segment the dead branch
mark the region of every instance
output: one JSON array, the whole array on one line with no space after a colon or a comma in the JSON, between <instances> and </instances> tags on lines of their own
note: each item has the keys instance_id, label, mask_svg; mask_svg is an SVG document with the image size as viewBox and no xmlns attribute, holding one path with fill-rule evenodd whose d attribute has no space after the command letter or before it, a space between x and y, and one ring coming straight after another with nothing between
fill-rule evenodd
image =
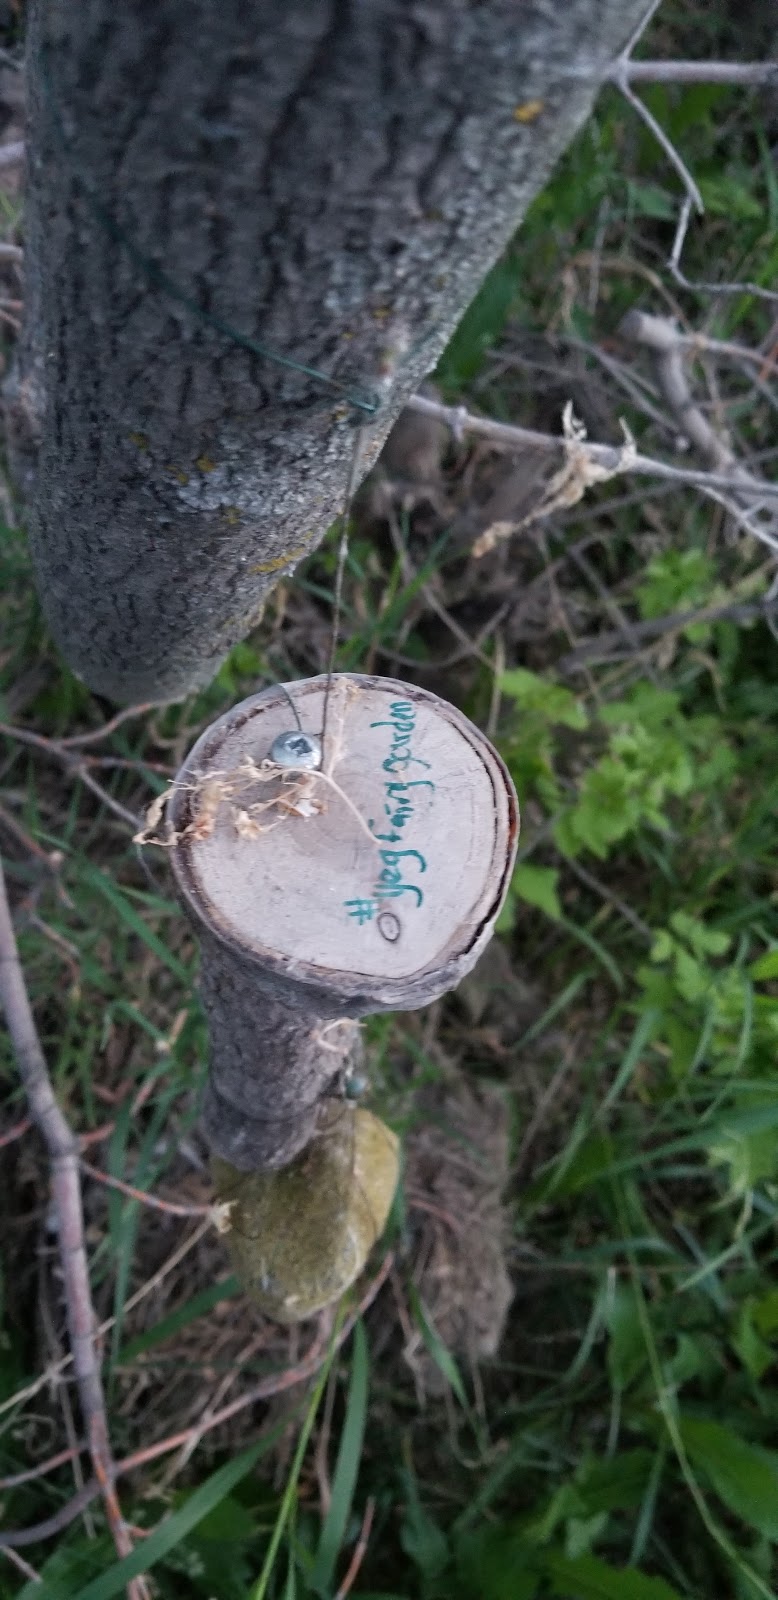
<instances>
[{"instance_id":1,"label":"dead branch","mask_svg":"<svg viewBox=\"0 0 778 1600\"><path fill-rule=\"evenodd\" d=\"M743 491L743 479L735 475L674 467L620 446L613 446L581 440L579 444L580 462L588 461L594 470L590 481L595 482L595 475L608 478L624 473L661 479L670 484L694 487L725 506L735 518L743 518L736 504L724 496ZM476 416L462 407L447 407L416 394L408 402L409 407L423 414L436 416L448 424L455 436L470 433L492 440L503 448L524 450L528 447L551 455L562 451L566 441L562 438ZM772 549L778 551L778 539L773 538L767 529L749 525L748 531ZM778 484L758 482L759 501L778 499ZM555 508L546 501L542 509L543 516Z\"/></svg>"},{"instance_id":2,"label":"dead branch","mask_svg":"<svg viewBox=\"0 0 778 1600\"><path fill-rule=\"evenodd\" d=\"M694 205L699 213L704 213L704 203L698 185L669 137L643 101L633 90L630 85L630 63L622 58L614 64L610 74L610 79L649 129L664 152L668 160L680 178L690 202Z\"/></svg>"},{"instance_id":3,"label":"dead branch","mask_svg":"<svg viewBox=\"0 0 778 1600\"><path fill-rule=\"evenodd\" d=\"M619 329L622 337L651 351L658 386L682 433L699 452L704 462L716 473L729 473L738 485L733 498L744 514L739 520L743 529L757 538L772 535L772 548L778 548L778 530L774 513L768 513L759 524L755 519L763 509L765 483L738 463L729 443L717 433L693 398L684 361L684 353L689 347L671 319L632 310L623 319Z\"/></svg>"},{"instance_id":4,"label":"dead branch","mask_svg":"<svg viewBox=\"0 0 778 1600\"><path fill-rule=\"evenodd\" d=\"M367 1550L376 1504L374 1497L369 1497L367 1501L361 1528L348 1569L335 1595L335 1600L345 1600L357 1577Z\"/></svg>"},{"instance_id":5,"label":"dead branch","mask_svg":"<svg viewBox=\"0 0 778 1600\"><path fill-rule=\"evenodd\" d=\"M394 1253L390 1250L355 1308L344 1321L333 1342L329 1335L327 1314L320 1317L320 1329L307 1355L295 1366L263 1379L236 1399L210 1415L205 1426L202 1421L139 1450L114 1465L114 1474L119 1477L188 1444L193 1439L197 1444L205 1433L230 1420L234 1415L311 1378L331 1352L341 1349L360 1319L376 1297L387 1278L394 1262ZM16 1549L52 1537L70 1525L101 1492L100 1485L95 1477L53 1516L33 1527L8 1533L0 1532L0 1550Z\"/></svg>"},{"instance_id":6,"label":"dead branch","mask_svg":"<svg viewBox=\"0 0 778 1600\"><path fill-rule=\"evenodd\" d=\"M632 52L658 8L659 0L652 0L647 14L608 73L608 78L618 89L652 133L680 178L685 191L668 266L676 281L686 288L697 292L736 293L748 292L771 301L778 301L778 293L753 283L719 284L688 280L681 270L680 259L692 211L704 212L704 205L699 188L673 143L644 103L631 87L632 83L643 81L710 82L727 82L743 86L766 85L772 86L778 83L778 62L744 64L632 61Z\"/></svg>"},{"instance_id":7,"label":"dead branch","mask_svg":"<svg viewBox=\"0 0 778 1600\"><path fill-rule=\"evenodd\" d=\"M435 415L448 424L454 434L470 433L490 439L507 449L531 447L550 454L561 451L563 441L561 437L542 433L511 424L506 424L468 412L465 407L448 407L415 394L407 403L410 408L424 414ZM641 476L654 477L679 486L697 487L701 490L735 490L742 487L738 479L728 475L675 467L670 464L637 453L620 470ZM586 441L585 449L593 462L612 472L617 466L624 447ZM778 484L765 483L759 490L764 497L778 500Z\"/></svg>"},{"instance_id":8,"label":"dead branch","mask_svg":"<svg viewBox=\"0 0 778 1600\"><path fill-rule=\"evenodd\" d=\"M63 738L58 743L64 748L81 747L99 742L111 734L121 725L125 722L159 708L154 701L123 708L110 719L99 727L84 733Z\"/></svg>"},{"instance_id":9,"label":"dead branch","mask_svg":"<svg viewBox=\"0 0 778 1600\"><path fill-rule=\"evenodd\" d=\"M81 1157L79 1162L81 1169L99 1183L114 1190L139 1203L173 1216L188 1218L195 1217L212 1217L216 1226L218 1221L218 1206L203 1204L189 1204L167 1201L146 1191L140 1189L99 1169Z\"/></svg>"},{"instance_id":10,"label":"dead branch","mask_svg":"<svg viewBox=\"0 0 778 1600\"><path fill-rule=\"evenodd\" d=\"M82 782L110 810L135 832L140 827L140 819L111 795L91 774L89 766L93 760L99 765L99 758L92 758L70 748L70 742L52 739L31 730L0 722L0 735L38 749L60 764L67 773ZM137 714L141 708L136 707L119 714L108 726L112 726L131 714ZM103 737L105 729L95 733L95 737ZM85 742L90 736L80 736L81 742Z\"/></svg>"},{"instance_id":11,"label":"dead branch","mask_svg":"<svg viewBox=\"0 0 778 1600\"><path fill-rule=\"evenodd\" d=\"M625 70L630 82L654 82L688 84L710 83L743 87L778 87L778 61L744 63L693 61L662 61L643 59L626 61L623 68L619 65L607 75L610 80L616 82L621 71Z\"/></svg>"},{"instance_id":12,"label":"dead branch","mask_svg":"<svg viewBox=\"0 0 778 1600\"><path fill-rule=\"evenodd\" d=\"M769 622L778 608L778 593L772 598L768 596L760 602L730 603L677 612L631 624L633 637L642 644L697 624L725 620L744 625L761 619ZM629 652L622 651L616 656L612 654L613 650L624 643L623 633L615 630L602 633L595 639L585 640L557 663L557 670L565 675L581 670L585 663L614 661L624 659Z\"/></svg>"},{"instance_id":13,"label":"dead branch","mask_svg":"<svg viewBox=\"0 0 778 1600\"><path fill-rule=\"evenodd\" d=\"M55 1211L71 1353L85 1427L96 1480L118 1555L123 1557L132 1551L132 1541L121 1512L115 1487L116 1470L112 1457L102 1383L94 1335L96 1321L93 1309L85 1244L77 1140L56 1100L32 1012L20 962L3 873L0 864L0 998L31 1114L45 1143L50 1161L52 1197ZM128 1586L128 1595L141 1600L146 1588L137 1583Z\"/></svg>"},{"instance_id":14,"label":"dead branch","mask_svg":"<svg viewBox=\"0 0 778 1600\"><path fill-rule=\"evenodd\" d=\"M693 199L687 192L682 201L675 235L668 263L669 269L677 283L686 289L696 292L711 293L718 295L749 294L768 301L778 303L778 291L767 289L751 280L716 282L688 279L681 269L680 262L693 207Z\"/></svg>"}]
</instances>

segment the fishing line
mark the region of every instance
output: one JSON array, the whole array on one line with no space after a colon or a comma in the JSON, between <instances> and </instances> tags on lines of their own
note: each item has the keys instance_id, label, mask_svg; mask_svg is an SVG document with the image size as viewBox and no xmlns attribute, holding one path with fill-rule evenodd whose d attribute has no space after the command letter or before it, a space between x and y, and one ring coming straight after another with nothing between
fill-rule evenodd
<instances>
[{"instance_id":1,"label":"fishing line","mask_svg":"<svg viewBox=\"0 0 778 1600\"><path fill-rule=\"evenodd\" d=\"M324 759L329 702L335 666L342 601L344 577L349 545L350 517L351 507L358 479L358 469L363 439L363 429L360 425L355 431L354 442L347 481L341 518L341 533L338 552L333 599L333 613L321 735L322 763Z\"/></svg>"},{"instance_id":2,"label":"fishing line","mask_svg":"<svg viewBox=\"0 0 778 1600\"><path fill-rule=\"evenodd\" d=\"M302 733L302 725L297 705L286 684L279 682L278 686L286 698L290 706L293 713L298 731Z\"/></svg>"}]
</instances>

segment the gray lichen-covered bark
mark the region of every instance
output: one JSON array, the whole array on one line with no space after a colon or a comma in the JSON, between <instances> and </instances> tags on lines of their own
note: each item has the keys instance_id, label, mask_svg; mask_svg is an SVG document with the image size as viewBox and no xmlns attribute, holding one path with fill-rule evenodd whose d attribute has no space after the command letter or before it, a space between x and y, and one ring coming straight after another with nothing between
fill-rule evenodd
<instances>
[{"instance_id":1,"label":"gray lichen-covered bark","mask_svg":"<svg viewBox=\"0 0 778 1600\"><path fill-rule=\"evenodd\" d=\"M95 690L119 700L175 699L205 681L257 617L268 590L315 546L340 507L357 420L368 420L362 466L371 466L405 399L433 366L466 306L589 109L605 70L646 12L647 0L253 0L30 0L28 57L30 98L26 329L20 368L8 402L12 441L30 506L30 538L45 613L68 662ZM246 350L241 337L331 376L342 391ZM368 393L379 403L372 420L345 398Z\"/></svg>"},{"instance_id":2,"label":"gray lichen-covered bark","mask_svg":"<svg viewBox=\"0 0 778 1600\"><path fill-rule=\"evenodd\" d=\"M241 1171L266 1170L287 1164L312 1138L322 1098L344 1084L349 1070L361 1060L360 1036L341 1000L266 976L233 948L224 945L198 925L202 957L200 991L209 1026L210 1067L201 1120L212 1151Z\"/></svg>"}]
</instances>

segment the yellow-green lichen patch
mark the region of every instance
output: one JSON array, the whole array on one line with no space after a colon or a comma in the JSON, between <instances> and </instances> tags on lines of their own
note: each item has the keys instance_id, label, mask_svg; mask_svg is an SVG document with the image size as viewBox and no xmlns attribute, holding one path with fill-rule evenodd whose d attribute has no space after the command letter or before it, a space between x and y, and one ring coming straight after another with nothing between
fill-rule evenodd
<instances>
[{"instance_id":1,"label":"yellow-green lichen patch","mask_svg":"<svg viewBox=\"0 0 778 1600\"><path fill-rule=\"evenodd\" d=\"M254 564L248 569L249 575L273 573L280 570L303 557L307 552L307 548L304 544L269 561Z\"/></svg>"},{"instance_id":2,"label":"yellow-green lichen patch","mask_svg":"<svg viewBox=\"0 0 778 1600\"><path fill-rule=\"evenodd\" d=\"M362 1271L370 1251L385 1227L399 1174L398 1138L380 1119L365 1109L339 1106L328 1115L329 1124L290 1165L278 1171L243 1174L217 1157L211 1165L218 1200L229 1206L228 1244L236 1271L246 1289L265 1314L283 1323L297 1323L338 1299Z\"/></svg>"}]
</instances>

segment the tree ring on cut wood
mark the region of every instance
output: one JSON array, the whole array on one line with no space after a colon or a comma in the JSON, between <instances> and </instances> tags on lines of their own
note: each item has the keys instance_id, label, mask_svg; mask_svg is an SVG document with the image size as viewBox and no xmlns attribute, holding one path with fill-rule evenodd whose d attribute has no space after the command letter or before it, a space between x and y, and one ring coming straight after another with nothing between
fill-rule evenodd
<instances>
[{"instance_id":1,"label":"tree ring on cut wood","mask_svg":"<svg viewBox=\"0 0 778 1600\"><path fill-rule=\"evenodd\" d=\"M453 987L471 968L491 934L509 883L518 833L518 804L507 769L487 739L461 712L428 691L389 678L335 674L325 720L326 675L266 690L233 707L200 737L179 774L169 813L177 837L170 857L181 895L197 925L260 970L275 991L301 986L350 1015L422 1006ZM266 767L275 739L289 728L289 695L294 699L303 732L325 739L320 771L273 773ZM208 827L198 827L198 795L209 793Z\"/></svg>"}]
</instances>

